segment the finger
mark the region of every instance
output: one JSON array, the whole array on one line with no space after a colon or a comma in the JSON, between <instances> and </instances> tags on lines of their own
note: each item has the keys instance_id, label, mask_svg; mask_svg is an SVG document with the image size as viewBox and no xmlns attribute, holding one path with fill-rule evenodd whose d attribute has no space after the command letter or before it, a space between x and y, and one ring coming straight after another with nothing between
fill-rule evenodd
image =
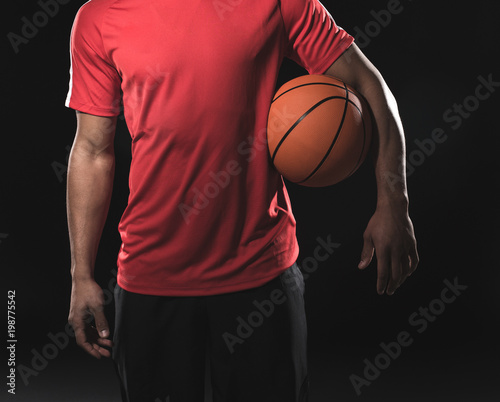
<instances>
[{"instance_id":1,"label":"finger","mask_svg":"<svg viewBox=\"0 0 500 402\"><path fill-rule=\"evenodd\" d=\"M111 356L111 352L107 349L95 343L91 345L95 351L99 354L99 359L100 357L104 357L108 358Z\"/></svg>"},{"instance_id":2,"label":"finger","mask_svg":"<svg viewBox=\"0 0 500 402\"><path fill-rule=\"evenodd\" d=\"M107 338L109 335L109 326L102 307L99 308L94 310L93 312L95 324L99 337L103 338Z\"/></svg>"},{"instance_id":3,"label":"finger","mask_svg":"<svg viewBox=\"0 0 500 402\"><path fill-rule=\"evenodd\" d=\"M411 258L410 256L405 254L401 259L402 272L403 276L403 281L410 275L411 265Z\"/></svg>"},{"instance_id":4,"label":"finger","mask_svg":"<svg viewBox=\"0 0 500 402\"><path fill-rule=\"evenodd\" d=\"M391 256L391 263L390 261L391 269L391 273L387 288L387 294L392 296L398 287L399 287L403 280L402 267L401 263L401 259L396 253Z\"/></svg>"},{"instance_id":5,"label":"finger","mask_svg":"<svg viewBox=\"0 0 500 402\"><path fill-rule=\"evenodd\" d=\"M103 338L97 338L96 342L97 342L98 345L106 347L112 347L113 345L113 341L109 339Z\"/></svg>"},{"instance_id":6,"label":"finger","mask_svg":"<svg viewBox=\"0 0 500 402\"><path fill-rule=\"evenodd\" d=\"M78 325L73 325L75 336L76 342L78 346L79 346L91 355L99 359L101 355L93 346L90 342L88 342L85 330L83 326L76 324Z\"/></svg>"},{"instance_id":7,"label":"finger","mask_svg":"<svg viewBox=\"0 0 500 402\"><path fill-rule=\"evenodd\" d=\"M408 276L410 276L416 269L419 263L419 257L416 245L414 245L410 250L409 254L410 260L409 271Z\"/></svg>"},{"instance_id":8,"label":"finger","mask_svg":"<svg viewBox=\"0 0 500 402\"><path fill-rule=\"evenodd\" d=\"M406 280L409 277L410 273L410 258L408 255L404 255L401 259L402 277L401 279L398 287L400 287Z\"/></svg>"},{"instance_id":9,"label":"finger","mask_svg":"<svg viewBox=\"0 0 500 402\"><path fill-rule=\"evenodd\" d=\"M374 253L374 247L372 242L370 238L365 238L364 241L363 248L361 254L361 258L359 263L358 266L359 269L365 269L369 265L372 260Z\"/></svg>"},{"instance_id":10,"label":"finger","mask_svg":"<svg viewBox=\"0 0 500 402\"><path fill-rule=\"evenodd\" d=\"M377 254L377 292L380 296L385 292L388 282L390 278L390 264L389 259L387 253L381 253L380 257Z\"/></svg>"},{"instance_id":11,"label":"finger","mask_svg":"<svg viewBox=\"0 0 500 402\"><path fill-rule=\"evenodd\" d=\"M87 339L84 328L84 326L73 322L71 325L72 325L74 331L76 343L80 346L86 343Z\"/></svg>"},{"instance_id":12,"label":"finger","mask_svg":"<svg viewBox=\"0 0 500 402\"><path fill-rule=\"evenodd\" d=\"M111 353L108 349L102 348L100 348L99 350L99 354L100 353L102 357L109 358L111 357Z\"/></svg>"}]
</instances>

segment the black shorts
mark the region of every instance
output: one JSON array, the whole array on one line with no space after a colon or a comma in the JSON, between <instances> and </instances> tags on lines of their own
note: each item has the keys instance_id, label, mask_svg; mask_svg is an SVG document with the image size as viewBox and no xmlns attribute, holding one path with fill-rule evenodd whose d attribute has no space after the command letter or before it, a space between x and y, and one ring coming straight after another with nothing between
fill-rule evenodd
<instances>
[{"instance_id":1,"label":"black shorts","mask_svg":"<svg viewBox=\"0 0 500 402\"><path fill-rule=\"evenodd\" d=\"M304 402L308 400L307 354L307 330L304 306L304 281L298 266L294 265L263 286L242 291L218 295L189 297L153 296L128 292L117 285L115 289L116 315L113 352L113 359L120 381L123 402L203 402L205 397L205 366L208 359L213 402Z\"/></svg>"}]
</instances>

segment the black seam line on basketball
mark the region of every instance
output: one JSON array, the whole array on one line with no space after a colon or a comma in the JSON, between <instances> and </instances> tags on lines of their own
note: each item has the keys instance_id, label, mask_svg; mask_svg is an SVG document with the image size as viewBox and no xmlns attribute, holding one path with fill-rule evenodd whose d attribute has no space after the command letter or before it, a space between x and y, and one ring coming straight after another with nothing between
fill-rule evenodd
<instances>
[{"instance_id":1,"label":"black seam line on basketball","mask_svg":"<svg viewBox=\"0 0 500 402\"><path fill-rule=\"evenodd\" d=\"M363 115L360 108L351 99L347 99L343 97L333 97L333 99L346 99L348 103L349 103L354 106L359 113L361 117L363 126L363 135L364 139L362 151L363 152L365 144L366 144L366 133L365 122L363 118ZM349 175L350 175L358 168L360 164L359 161L361 160L362 152L358 160L356 167ZM277 152L277 148L281 146L282 141L280 141L277 146L278 147L274 150ZM296 183L301 183L307 179L305 179L298 182L293 182ZM273 153L272 161L274 161L275 153ZM283 137L288 136L289 132L287 132ZM298 123L300 122L299 120Z\"/></svg>"},{"instance_id":2,"label":"black seam line on basketball","mask_svg":"<svg viewBox=\"0 0 500 402\"><path fill-rule=\"evenodd\" d=\"M289 92L297 88L313 85L322 85L333 86L339 88L343 88L345 87L335 84L328 83L322 82L311 82L313 83L309 83L298 85L285 91L278 96L279 97L274 98L271 102L272 103L288 92ZM353 93L354 94L353 92L349 90L349 92Z\"/></svg>"},{"instance_id":3,"label":"black seam line on basketball","mask_svg":"<svg viewBox=\"0 0 500 402\"><path fill-rule=\"evenodd\" d=\"M306 181L312 177L320 168L329 155L334 145L335 144L342 129L347 111L347 107L349 100L348 94L349 92L347 88L344 83L345 92L346 90L344 109L340 123L335 136L327 151L320 162L318 164L314 170L304 179L300 181L296 182L297 183L302 183Z\"/></svg>"},{"instance_id":4,"label":"black seam line on basketball","mask_svg":"<svg viewBox=\"0 0 500 402\"><path fill-rule=\"evenodd\" d=\"M287 137L300 122L315 109L322 104L327 101L333 99L345 99L344 97L340 96L332 96L323 99L315 104L300 117L296 121L287 131L280 140L277 145L275 149L271 158L271 161L274 162L274 160L279 149Z\"/></svg>"}]
</instances>

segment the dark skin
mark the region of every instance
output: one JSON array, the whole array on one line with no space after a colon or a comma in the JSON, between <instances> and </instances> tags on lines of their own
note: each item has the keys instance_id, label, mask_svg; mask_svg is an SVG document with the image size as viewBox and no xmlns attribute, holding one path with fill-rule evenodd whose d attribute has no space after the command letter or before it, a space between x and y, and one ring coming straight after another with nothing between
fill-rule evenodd
<instances>
[{"instance_id":1,"label":"dark skin","mask_svg":"<svg viewBox=\"0 0 500 402\"><path fill-rule=\"evenodd\" d=\"M376 136L373 152L377 185L377 207L364 232L364 244L358 268L365 269L370 264L375 253L377 259L377 291L380 295L385 294L392 295L415 270L419 261L413 225L408 213L408 197L405 173L405 145L403 128L395 99L378 70L373 65L354 43L324 74L339 78L355 89L367 100L373 113L374 132ZM398 181L388 179L398 177Z\"/></svg>"},{"instance_id":2,"label":"dark skin","mask_svg":"<svg viewBox=\"0 0 500 402\"><path fill-rule=\"evenodd\" d=\"M68 320L74 329L77 344L95 358L110 357L109 349L112 345L108 323L104 313L104 298L102 288L94 281L94 265L101 234L109 208L115 168L114 141L117 117L102 117L77 112L78 126L68 165L67 207L71 254L72 288L70 310ZM374 150L374 158L378 192L376 209L364 233L364 244L359 265L360 269L367 268L376 254L378 277L376 287L378 293L391 295L417 267L418 256L412 222L408 215L408 197L404 172L404 135L395 100L380 74L356 46L352 45L325 73L341 79L362 94L368 102L373 113L376 132L378 136ZM401 177L396 187L387 180L388 173Z\"/></svg>"},{"instance_id":3,"label":"dark skin","mask_svg":"<svg viewBox=\"0 0 500 402\"><path fill-rule=\"evenodd\" d=\"M110 334L108 322L104 314L104 298L102 288L94 281L94 264L101 235L108 211L111 197L115 167L114 144L116 117L100 117L77 112L77 130L69 160L67 182L67 208L71 255L72 288L70 310L68 320L74 330L77 344L94 357L111 357L108 348L112 346L112 341L108 338ZM90 323L93 316L95 324Z\"/></svg>"}]
</instances>

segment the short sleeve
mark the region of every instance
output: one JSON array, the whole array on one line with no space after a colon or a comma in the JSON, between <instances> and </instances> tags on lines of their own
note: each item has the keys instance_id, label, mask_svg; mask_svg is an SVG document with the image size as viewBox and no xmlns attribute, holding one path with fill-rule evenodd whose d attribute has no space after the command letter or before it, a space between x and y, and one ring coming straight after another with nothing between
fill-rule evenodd
<instances>
[{"instance_id":1,"label":"short sleeve","mask_svg":"<svg viewBox=\"0 0 500 402\"><path fill-rule=\"evenodd\" d=\"M71 63L69 89L65 104L68 107L82 112L102 116L116 116L120 113L121 99L121 79L116 69L107 56L103 44L100 29L102 18L102 11L92 7L92 2L88 2L81 7L76 16L71 33L70 46Z\"/></svg>"},{"instance_id":2,"label":"short sleeve","mask_svg":"<svg viewBox=\"0 0 500 402\"><path fill-rule=\"evenodd\" d=\"M353 43L354 38L336 24L333 18L319 0L279 0L287 39L285 52L285 56L295 61L311 74L323 74L333 63Z\"/></svg>"}]
</instances>

